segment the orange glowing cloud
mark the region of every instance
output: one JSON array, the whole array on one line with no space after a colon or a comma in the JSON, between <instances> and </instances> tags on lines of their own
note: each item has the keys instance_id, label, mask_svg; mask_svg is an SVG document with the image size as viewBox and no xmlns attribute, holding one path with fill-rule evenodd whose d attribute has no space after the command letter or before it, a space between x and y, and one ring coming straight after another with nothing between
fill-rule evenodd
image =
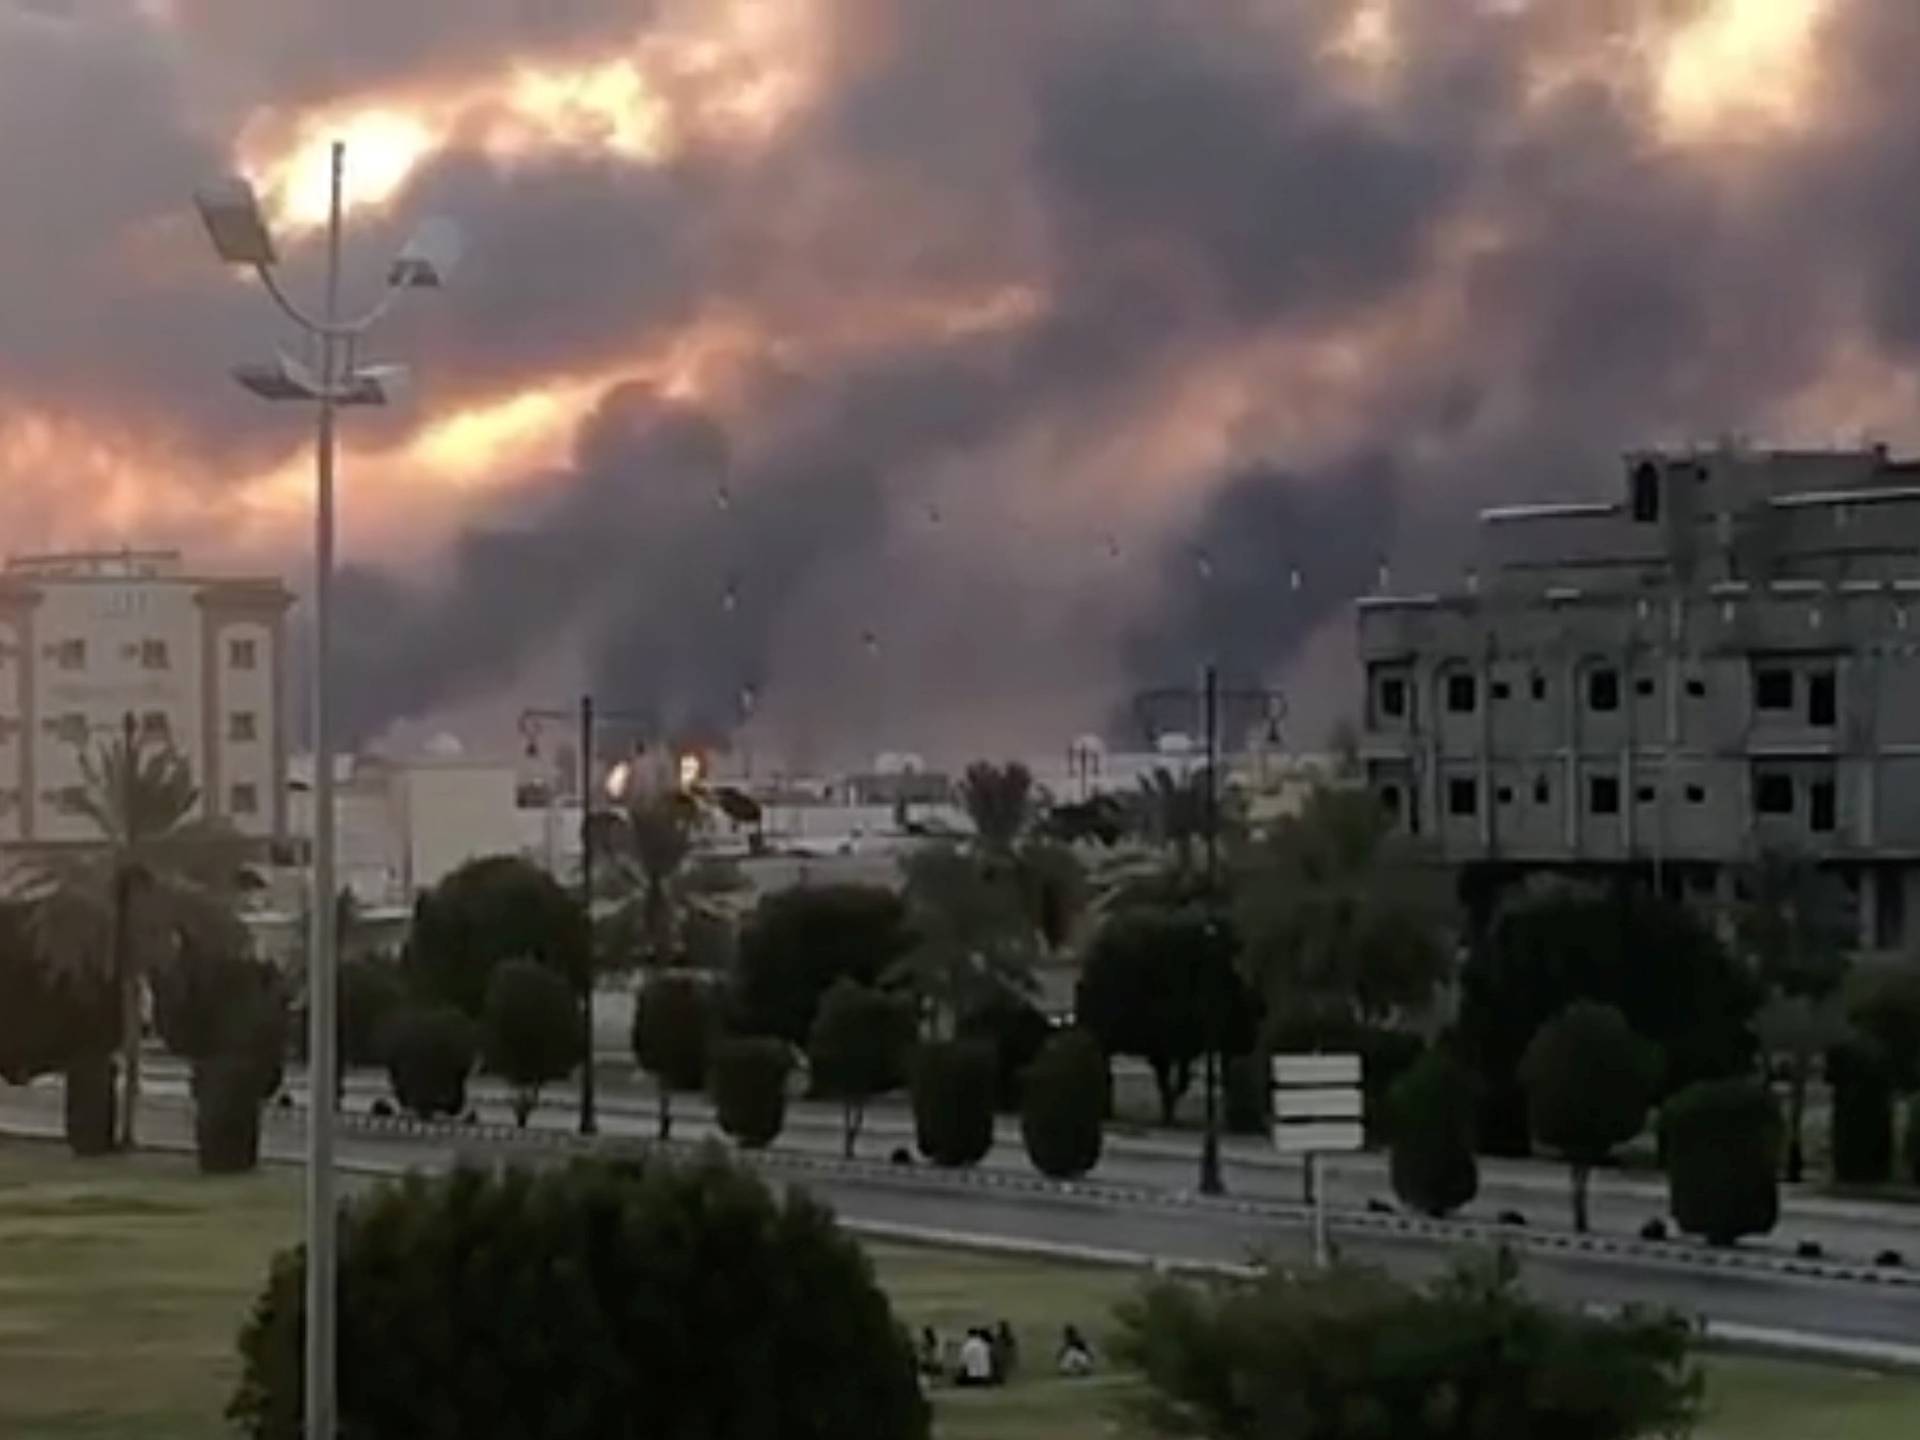
<instances>
[{"instance_id":1,"label":"orange glowing cloud","mask_svg":"<svg viewBox=\"0 0 1920 1440\"><path fill-rule=\"evenodd\" d=\"M1832 11L1832 0L1708 0L1696 16L1670 36L1656 66L1656 109L1664 134L1681 141L1723 137L1741 131L1796 128L1809 117L1815 72L1814 53L1819 30Z\"/></svg>"},{"instance_id":2,"label":"orange glowing cloud","mask_svg":"<svg viewBox=\"0 0 1920 1440\"><path fill-rule=\"evenodd\" d=\"M817 0L708 0L675 8L618 54L514 63L425 89L345 96L323 106L291 114L276 108L260 111L244 126L235 151L238 167L255 178L281 226L300 231L324 223L328 199L327 147L338 139L349 146L347 207L376 209L402 188L419 166L450 146L472 150L500 163L569 150L656 164L697 143L752 144L773 133L807 102L816 87L817 49L809 25Z\"/></svg>"}]
</instances>

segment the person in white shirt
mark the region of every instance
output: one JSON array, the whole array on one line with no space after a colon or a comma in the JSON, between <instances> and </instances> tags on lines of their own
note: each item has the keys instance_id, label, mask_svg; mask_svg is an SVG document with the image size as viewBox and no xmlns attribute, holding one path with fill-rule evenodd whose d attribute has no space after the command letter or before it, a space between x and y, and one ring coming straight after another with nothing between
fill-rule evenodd
<instances>
[{"instance_id":1,"label":"person in white shirt","mask_svg":"<svg viewBox=\"0 0 1920 1440\"><path fill-rule=\"evenodd\" d=\"M979 1329L970 1331L960 1348L958 1383L964 1386L991 1386L994 1378L994 1365L991 1342Z\"/></svg>"}]
</instances>

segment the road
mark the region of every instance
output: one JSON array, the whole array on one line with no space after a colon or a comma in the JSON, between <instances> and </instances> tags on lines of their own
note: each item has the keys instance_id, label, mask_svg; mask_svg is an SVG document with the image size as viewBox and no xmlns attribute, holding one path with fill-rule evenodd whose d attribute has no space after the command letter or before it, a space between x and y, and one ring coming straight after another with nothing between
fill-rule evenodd
<instances>
[{"instance_id":1,"label":"road","mask_svg":"<svg viewBox=\"0 0 1920 1440\"><path fill-rule=\"evenodd\" d=\"M925 1227L983 1237L1062 1243L1150 1255L1167 1263L1241 1261L1256 1253L1304 1259L1306 1235L1296 1216L1250 1215L1204 1201L1118 1202L1096 1195L990 1188L908 1170L839 1174L822 1165L800 1182L850 1220ZM1850 1339L1912 1344L1920 1335L1920 1286L1847 1283L1755 1271L1718 1273L1658 1258L1535 1253L1526 1259L1526 1281L1537 1293L1566 1303L1662 1305L1716 1321ZM443 1168L458 1159L528 1154L528 1146L487 1138L397 1137L344 1133L341 1138L341 1164L364 1169ZM1336 1221L1335 1238L1345 1257L1418 1277L1445 1265L1458 1246L1429 1238L1366 1232ZM35 1088L0 1091L0 1127L56 1135L61 1120L58 1090ZM178 1099L161 1096L145 1108L143 1126L153 1142L186 1142L190 1109ZM266 1146L273 1158L298 1159L301 1123L297 1113L275 1117ZM769 1177L786 1180L776 1156Z\"/></svg>"},{"instance_id":2,"label":"road","mask_svg":"<svg viewBox=\"0 0 1920 1440\"><path fill-rule=\"evenodd\" d=\"M1829 1257L1867 1263L1886 1250L1897 1250L1920 1265L1920 1207L1845 1201L1802 1191L1786 1196L1780 1227L1750 1248L1787 1255L1802 1241L1814 1241ZM1480 1195L1460 1215L1491 1223L1504 1212L1519 1212L1533 1228L1563 1229L1569 1224L1566 1174L1560 1167L1538 1163L1483 1161ZM1198 1135L1110 1135L1096 1179L1180 1196L1195 1189ZM1228 1137L1225 1147L1227 1185L1233 1196L1276 1203L1303 1198L1299 1163L1279 1157L1258 1138ZM1667 1215L1664 1179L1603 1173L1593 1179L1593 1226L1600 1235L1634 1236L1648 1219ZM1343 1156L1329 1165L1329 1199L1337 1207L1360 1209L1392 1200L1382 1156ZM655 1133L655 1104L651 1091L629 1079L604 1081L598 1110L604 1134L642 1138ZM838 1107L801 1101L791 1106L780 1147L805 1153L837 1156L842 1145ZM913 1144L911 1119L896 1102L870 1106L860 1153L876 1159ZM982 1168L1003 1174L1032 1174L1016 1123L1004 1119ZM702 1138L716 1133L710 1106L695 1094L675 1099L675 1138ZM533 1119L537 1126L558 1131L572 1128L575 1104L571 1090L555 1088ZM482 1079L470 1089L479 1117L504 1123L511 1118L502 1086ZM387 1089L383 1076L361 1071L350 1078L346 1108L363 1114ZM187 1075L178 1062L166 1058L151 1065L146 1085L154 1093L185 1096ZM304 1104L302 1076L295 1070L288 1090Z\"/></svg>"}]
</instances>

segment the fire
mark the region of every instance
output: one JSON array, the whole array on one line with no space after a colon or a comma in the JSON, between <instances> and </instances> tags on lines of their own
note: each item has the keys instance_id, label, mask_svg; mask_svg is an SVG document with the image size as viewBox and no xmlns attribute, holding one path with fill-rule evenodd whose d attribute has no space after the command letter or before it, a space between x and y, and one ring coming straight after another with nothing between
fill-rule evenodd
<instances>
[{"instance_id":1,"label":"fire","mask_svg":"<svg viewBox=\"0 0 1920 1440\"><path fill-rule=\"evenodd\" d=\"M397 110L375 107L339 116L313 116L301 125L291 150L259 167L258 181L264 200L284 225L297 230L325 225L331 203L330 147L335 140L345 142L349 159L343 180L343 209L382 205L402 188L418 164L438 146L439 138L422 117Z\"/></svg>"},{"instance_id":2,"label":"fire","mask_svg":"<svg viewBox=\"0 0 1920 1440\"><path fill-rule=\"evenodd\" d=\"M1715 138L1741 126L1794 127L1807 118L1814 68L1814 41L1831 8L1831 0L1708 0L1697 16L1668 38L1656 71L1655 100L1664 130L1682 140Z\"/></svg>"}]
</instances>

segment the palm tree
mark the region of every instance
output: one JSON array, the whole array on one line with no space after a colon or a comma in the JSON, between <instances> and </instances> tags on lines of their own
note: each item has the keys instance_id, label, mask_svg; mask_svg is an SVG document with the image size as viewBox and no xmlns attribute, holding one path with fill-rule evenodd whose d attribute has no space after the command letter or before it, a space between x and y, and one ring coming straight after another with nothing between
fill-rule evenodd
<instances>
[{"instance_id":1,"label":"palm tree","mask_svg":"<svg viewBox=\"0 0 1920 1440\"><path fill-rule=\"evenodd\" d=\"M1035 990L1036 929L1016 871L964 850L942 844L914 853L903 862L905 894L918 943L882 978L915 994L932 1038L956 1033L960 1020L990 1000L1003 995L1028 996Z\"/></svg>"},{"instance_id":2,"label":"palm tree","mask_svg":"<svg viewBox=\"0 0 1920 1440\"><path fill-rule=\"evenodd\" d=\"M1142 835L1154 846L1171 851L1174 867L1183 871L1193 868L1196 844L1205 837L1208 775L1203 766L1180 776L1163 766L1158 766L1140 779L1135 801L1138 827Z\"/></svg>"},{"instance_id":3,"label":"palm tree","mask_svg":"<svg viewBox=\"0 0 1920 1440\"><path fill-rule=\"evenodd\" d=\"M968 766L959 788L961 802L974 826L977 842L984 852L1001 857L1009 856L1035 815L1033 777L1025 766L1015 761L999 767L983 761Z\"/></svg>"},{"instance_id":4,"label":"palm tree","mask_svg":"<svg viewBox=\"0 0 1920 1440\"><path fill-rule=\"evenodd\" d=\"M692 850L700 816L697 802L683 790L641 790L634 791L593 831L597 857L611 862L603 873L602 892L614 898L629 914L637 910L635 926L644 960L655 965L669 963L675 956L680 914L686 902L682 873Z\"/></svg>"},{"instance_id":5,"label":"palm tree","mask_svg":"<svg viewBox=\"0 0 1920 1440\"><path fill-rule=\"evenodd\" d=\"M246 843L226 825L197 817L199 794L187 762L169 743L150 744L129 718L122 735L80 755L82 781L77 807L99 831L101 841L73 855L46 863L30 873L25 889L33 904L32 923L37 951L55 970L76 978L109 978L118 995L122 1086L117 1127L121 1147L135 1146L144 994L148 976L189 944L207 952L244 950L247 938L234 910L233 890Z\"/></svg>"}]
</instances>

